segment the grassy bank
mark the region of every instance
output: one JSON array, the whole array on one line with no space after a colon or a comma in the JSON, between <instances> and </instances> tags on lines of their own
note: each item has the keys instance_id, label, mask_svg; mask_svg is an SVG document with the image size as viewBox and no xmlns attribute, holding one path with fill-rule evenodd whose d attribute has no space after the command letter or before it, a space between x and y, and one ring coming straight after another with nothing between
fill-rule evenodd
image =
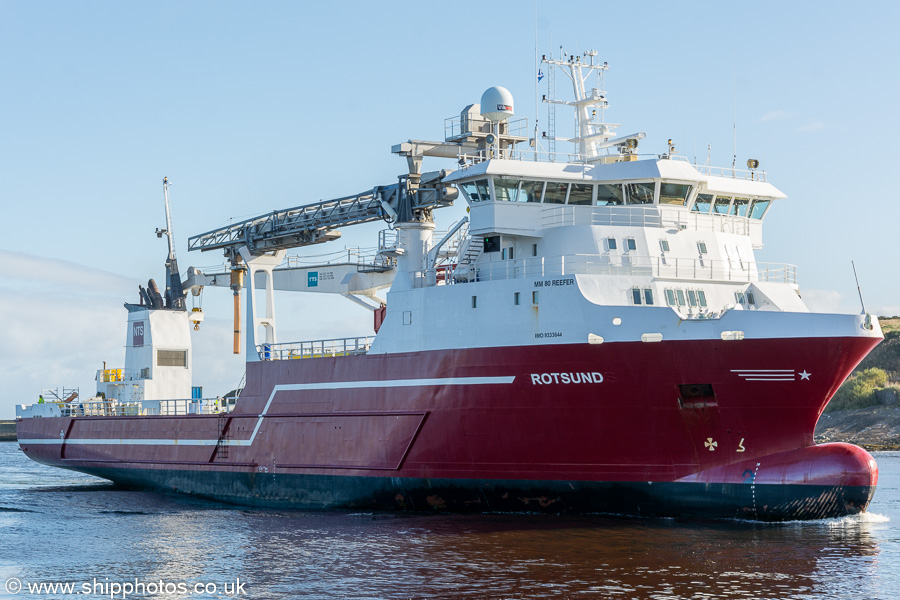
<instances>
[{"instance_id":1,"label":"grassy bank","mask_svg":"<svg viewBox=\"0 0 900 600\"><path fill-rule=\"evenodd\" d=\"M885 338L857 367L839 390L826 408L826 412L859 409L881 405L900 406L900 317L879 317Z\"/></svg>"}]
</instances>

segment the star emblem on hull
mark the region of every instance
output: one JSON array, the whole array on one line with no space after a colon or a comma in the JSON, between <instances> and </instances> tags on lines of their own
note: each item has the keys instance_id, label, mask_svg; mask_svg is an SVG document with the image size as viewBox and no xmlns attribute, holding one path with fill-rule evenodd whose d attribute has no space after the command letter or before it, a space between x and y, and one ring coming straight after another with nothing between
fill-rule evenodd
<instances>
[{"instance_id":1,"label":"star emblem on hull","mask_svg":"<svg viewBox=\"0 0 900 600\"><path fill-rule=\"evenodd\" d=\"M805 380L809 381L810 379L811 373L810 373L805 370L797 374L799 374L801 380Z\"/></svg>"}]
</instances>

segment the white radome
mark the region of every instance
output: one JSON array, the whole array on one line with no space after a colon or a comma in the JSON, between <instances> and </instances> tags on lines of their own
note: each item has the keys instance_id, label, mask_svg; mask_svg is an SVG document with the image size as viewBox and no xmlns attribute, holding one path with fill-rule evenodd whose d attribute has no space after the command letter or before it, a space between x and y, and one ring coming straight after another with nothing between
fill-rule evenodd
<instances>
[{"instance_id":1,"label":"white radome","mask_svg":"<svg viewBox=\"0 0 900 600\"><path fill-rule=\"evenodd\" d=\"M506 88L499 86L494 86L486 90L481 97L481 103L482 115L489 120L493 122L500 122L514 116L514 103L512 94Z\"/></svg>"}]
</instances>

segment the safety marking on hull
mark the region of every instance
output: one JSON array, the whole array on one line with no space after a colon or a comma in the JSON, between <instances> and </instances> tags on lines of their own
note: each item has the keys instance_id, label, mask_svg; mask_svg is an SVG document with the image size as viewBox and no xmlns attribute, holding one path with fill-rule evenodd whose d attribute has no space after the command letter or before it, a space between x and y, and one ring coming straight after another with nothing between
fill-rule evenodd
<instances>
[{"instance_id":1,"label":"safety marking on hull","mask_svg":"<svg viewBox=\"0 0 900 600\"><path fill-rule=\"evenodd\" d=\"M227 446L251 446L260 428L277 393L287 391L296 391L395 388L512 384L516 376L503 376L501 377L470 377L357 381L329 382L298 384L283 384L274 386L263 410L259 415L253 431L248 440L224 440ZM67 444L102 445L145 445L149 446L170 445L195 446L214 446L219 443L219 439L94 439L90 438L58 440L51 438L49 439L18 439L19 445Z\"/></svg>"},{"instance_id":2,"label":"safety marking on hull","mask_svg":"<svg viewBox=\"0 0 900 600\"><path fill-rule=\"evenodd\" d=\"M796 371L792 369L736 369L730 371L747 381L796 381ZM808 380L810 374L804 371L800 373L801 379Z\"/></svg>"}]
</instances>

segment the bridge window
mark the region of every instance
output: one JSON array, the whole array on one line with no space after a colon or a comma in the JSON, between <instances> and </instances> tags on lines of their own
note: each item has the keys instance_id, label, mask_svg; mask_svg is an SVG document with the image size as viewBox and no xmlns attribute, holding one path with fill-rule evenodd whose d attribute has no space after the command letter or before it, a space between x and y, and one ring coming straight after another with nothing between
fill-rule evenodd
<instances>
[{"instance_id":1,"label":"bridge window","mask_svg":"<svg viewBox=\"0 0 900 600\"><path fill-rule=\"evenodd\" d=\"M614 205L623 205L623 190L621 184L601 184L598 186L597 199L597 206Z\"/></svg>"},{"instance_id":2,"label":"bridge window","mask_svg":"<svg viewBox=\"0 0 900 600\"><path fill-rule=\"evenodd\" d=\"M617 243L615 238L611 237L610 237L606 239L607 243L607 249L610 250L616 250L617 248Z\"/></svg>"},{"instance_id":3,"label":"bridge window","mask_svg":"<svg viewBox=\"0 0 900 600\"><path fill-rule=\"evenodd\" d=\"M715 201L713 213L715 214L726 215L729 213L729 209L731 202L731 198L717 197Z\"/></svg>"},{"instance_id":4,"label":"bridge window","mask_svg":"<svg viewBox=\"0 0 900 600\"><path fill-rule=\"evenodd\" d=\"M643 289L644 294L644 298L645 304L649 305L653 305L654 303L653 298L653 294L652 289L648 288Z\"/></svg>"},{"instance_id":5,"label":"bridge window","mask_svg":"<svg viewBox=\"0 0 900 600\"><path fill-rule=\"evenodd\" d=\"M731 214L735 216L743 217L747 217L748 209L750 204L750 200L746 198L735 198L734 201Z\"/></svg>"},{"instance_id":6,"label":"bridge window","mask_svg":"<svg viewBox=\"0 0 900 600\"><path fill-rule=\"evenodd\" d=\"M470 202L479 202L489 200L489 193L488 180L485 179L475 181L462 183L460 186Z\"/></svg>"},{"instance_id":7,"label":"bridge window","mask_svg":"<svg viewBox=\"0 0 900 600\"><path fill-rule=\"evenodd\" d=\"M666 296L667 304L671 306L676 306L676 300L675 293L673 289L666 289L665 292Z\"/></svg>"},{"instance_id":8,"label":"bridge window","mask_svg":"<svg viewBox=\"0 0 900 600\"><path fill-rule=\"evenodd\" d=\"M755 200L750 212L750 218L755 219L762 219L768 208L771 202L770 200Z\"/></svg>"},{"instance_id":9,"label":"bridge window","mask_svg":"<svg viewBox=\"0 0 900 600\"><path fill-rule=\"evenodd\" d=\"M680 289L675 289L678 303L679 306L685 306L686 302L685 295L683 290L679 288Z\"/></svg>"},{"instance_id":10,"label":"bridge window","mask_svg":"<svg viewBox=\"0 0 900 600\"><path fill-rule=\"evenodd\" d=\"M632 299L634 305L642 305L642 294L640 288L632 288Z\"/></svg>"},{"instance_id":11,"label":"bridge window","mask_svg":"<svg viewBox=\"0 0 900 600\"><path fill-rule=\"evenodd\" d=\"M589 184L572 183L569 193L568 204L573 205L592 205L592 198L593 186Z\"/></svg>"},{"instance_id":12,"label":"bridge window","mask_svg":"<svg viewBox=\"0 0 900 600\"><path fill-rule=\"evenodd\" d=\"M626 249L630 251L636 250L636 242L634 238L626 238L625 241L626 245Z\"/></svg>"},{"instance_id":13,"label":"bridge window","mask_svg":"<svg viewBox=\"0 0 900 600\"><path fill-rule=\"evenodd\" d=\"M696 212L704 214L709 214L713 199L713 195L709 194L699 194L691 209L692 212Z\"/></svg>"},{"instance_id":14,"label":"bridge window","mask_svg":"<svg viewBox=\"0 0 900 600\"><path fill-rule=\"evenodd\" d=\"M653 204L655 185L653 182L648 182L644 183L629 183L625 184L626 196L628 204Z\"/></svg>"},{"instance_id":15,"label":"bridge window","mask_svg":"<svg viewBox=\"0 0 900 600\"><path fill-rule=\"evenodd\" d=\"M544 203L564 204L565 202L569 184L557 182L547 182L544 194Z\"/></svg>"},{"instance_id":16,"label":"bridge window","mask_svg":"<svg viewBox=\"0 0 900 600\"><path fill-rule=\"evenodd\" d=\"M540 203L544 186L544 181L523 181L521 187L519 194L519 201Z\"/></svg>"},{"instance_id":17,"label":"bridge window","mask_svg":"<svg viewBox=\"0 0 900 600\"><path fill-rule=\"evenodd\" d=\"M519 200L519 181L517 180L494 177L494 185L495 199L499 201L509 201L514 202Z\"/></svg>"},{"instance_id":18,"label":"bridge window","mask_svg":"<svg viewBox=\"0 0 900 600\"><path fill-rule=\"evenodd\" d=\"M698 301L699 301L700 306L704 308L707 307L707 302L705 294L706 293L702 290L697 290Z\"/></svg>"},{"instance_id":19,"label":"bridge window","mask_svg":"<svg viewBox=\"0 0 900 600\"><path fill-rule=\"evenodd\" d=\"M668 183L663 182L660 186L659 204L681 205L685 207L691 190L691 186L686 184Z\"/></svg>"}]
</instances>

